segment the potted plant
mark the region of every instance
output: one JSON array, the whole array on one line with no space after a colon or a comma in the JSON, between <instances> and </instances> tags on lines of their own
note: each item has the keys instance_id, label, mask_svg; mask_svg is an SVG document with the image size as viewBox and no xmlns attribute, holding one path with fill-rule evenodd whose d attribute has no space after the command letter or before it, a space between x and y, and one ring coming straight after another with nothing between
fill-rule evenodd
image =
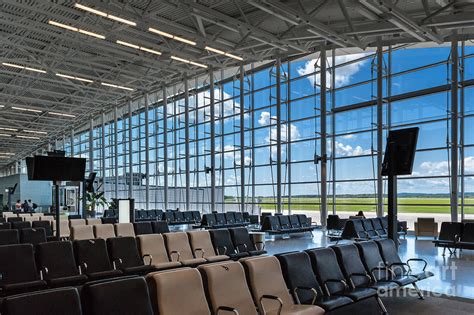
<instances>
[{"instance_id":1,"label":"potted plant","mask_svg":"<svg viewBox=\"0 0 474 315\"><path fill-rule=\"evenodd\" d=\"M89 216L90 217L95 217L96 213L96 208L101 206L102 207L107 207L109 204L104 196L104 192L87 192L85 196L86 200L86 204Z\"/></svg>"}]
</instances>

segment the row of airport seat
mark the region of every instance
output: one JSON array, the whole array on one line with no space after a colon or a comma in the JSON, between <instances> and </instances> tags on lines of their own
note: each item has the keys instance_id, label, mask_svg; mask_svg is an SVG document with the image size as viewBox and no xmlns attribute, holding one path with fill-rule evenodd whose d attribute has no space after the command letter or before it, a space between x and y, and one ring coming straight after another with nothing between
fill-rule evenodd
<instances>
[{"instance_id":1,"label":"row of airport seat","mask_svg":"<svg viewBox=\"0 0 474 315\"><path fill-rule=\"evenodd\" d=\"M341 236L342 239L353 240L357 241L384 238L386 238L388 234L388 221L387 217L379 217L381 218L359 219L348 219L345 223Z\"/></svg>"},{"instance_id":2,"label":"row of airport seat","mask_svg":"<svg viewBox=\"0 0 474 315\"><path fill-rule=\"evenodd\" d=\"M224 213L214 213L204 214L202 218L201 225L197 227L208 229L216 229L233 227L237 227L246 226L250 224L249 220L244 217L249 217L249 213L233 212L229 211Z\"/></svg>"},{"instance_id":3,"label":"row of airport seat","mask_svg":"<svg viewBox=\"0 0 474 315\"><path fill-rule=\"evenodd\" d=\"M165 211L159 210L135 210L134 214L135 218L134 217L135 222L158 221L166 221L170 225L193 224L199 223L201 220L201 215L199 211L189 211L169 210ZM104 217L109 218L118 218L118 210L109 209L104 211Z\"/></svg>"},{"instance_id":4,"label":"row of airport seat","mask_svg":"<svg viewBox=\"0 0 474 315\"><path fill-rule=\"evenodd\" d=\"M447 247L451 254L455 252L456 249L463 249L474 250L474 223L447 222L442 222L440 231L438 239L433 241L436 247L440 247L443 248L443 257L445 253Z\"/></svg>"},{"instance_id":5,"label":"row of airport seat","mask_svg":"<svg viewBox=\"0 0 474 315\"><path fill-rule=\"evenodd\" d=\"M263 217L263 219L261 231L271 234L286 234L295 233L312 232L315 227L311 225L311 223L307 216L303 214L295 214L291 215L267 215Z\"/></svg>"},{"instance_id":6,"label":"row of airport seat","mask_svg":"<svg viewBox=\"0 0 474 315\"><path fill-rule=\"evenodd\" d=\"M264 250L257 250L245 228L230 230L225 230L218 234L213 234L208 231L197 231L140 235L136 237L114 237L106 239L95 239L68 241L56 241L40 243L35 246L28 244L4 245L0 247L0 294L6 295L37 290L41 288L74 285L79 285L87 281L124 275L141 275L154 271L187 266L195 266L207 263L260 255L266 253ZM215 239L226 236L227 240Z\"/></svg>"},{"instance_id":7,"label":"row of airport seat","mask_svg":"<svg viewBox=\"0 0 474 315\"><path fill-rule=\"evenodd\" d=\"M381 240L376 242L369 241L329 248L310 249L303 252L286 253L275 256L265 256L242 259L238 262L230 261L201 265L196 268L183 268L162 272L151 272L144 277L127 277L102 280L86 283L81 289L69 288L41 291L26 295L11 296L4 299L2 305L2 314L9 315L23 314L35 309L48 310L48 315L67 314L196 314L205 315L227 313L252 315L263 314L324 314L369 299L376 299L383 314L388 314L378 294L411 284L418 290L416 283L433 275L422 268L422 272L413 272L408 263L402 263L392 240Z\"/></svg>"},{"instance_id":8,"label":"row of airport seat","mask_svg":"<svg viewBox=\"0 0 474 315\"><path fill-rule=\"evenodd\" d=\"M106 224L86 225L80 225L72 226L70 236L71 240L84 240L98 238L106 239L116 237L134 237L140 235L158 233L166 233L170 232L167 222L161 221L155 221L153 222L147 222L125 223Z\"/></svg>"}]
</instances>

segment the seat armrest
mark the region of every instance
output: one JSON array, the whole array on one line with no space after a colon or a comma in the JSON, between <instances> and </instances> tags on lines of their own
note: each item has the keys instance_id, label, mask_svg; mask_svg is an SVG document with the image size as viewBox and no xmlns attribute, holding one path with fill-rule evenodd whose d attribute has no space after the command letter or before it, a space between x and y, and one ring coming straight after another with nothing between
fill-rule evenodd
<instances>
[{"instance_id":1,"label":"seat armrest","mask_svg":"<svg viewBox=\"0 0 474 315\"><path fill-rule=\"evenodd\" d=\"M297 287L293 290L295 298L298 304L301 304L298 294L298 291L301 290L310 291L314 294L313 295L312 303L310 304L314 305L316 301L317 297L318 294L316 289L315 288L307 287Z\"/></svg>"},{"instance_id":2,"label":"seat armrest","mask_svg":"<svg viewBox=\"0 0 474 315\"><path fill-rule=\"evenodd\" d=\"M243 246L245 250L243 252L247 252L248 250L248 248L246 244L236 244L236 246L235 246L238 253L242 252L240 250L240 247Z\"/></svg>"},{"instance_id":3,"label":"seat armrest","mask_svg":"<svg viewBox=\"0 0 474 315\"><path fill-rule=\"evenodd\" d=\"M216 253L219 255L226 255L227 251L227 247L225 246L217 246L216 249ZM222 254L221 254L219 250L219 248L225 249L224 250Z\"/></svg>"},{"instance_id":4,"label":"seat armrest","mask_svg":"<svg viewBox=\"0 0 474 315\"><path fill-rule=\"evenodd\" d=\"M407 260L406 265L410 266L409 263L415 261L419 262L423 262L424 264L423 268L422 269L424 272L428 264L426 260L421 258L411 258ZM411 268L410 269L411 271Z\"/></svg>"},{"instance_id":5,"label":"seat armrest","mask_svg":"<svg viewBox=\"0 0 474 315\"><path fill-rule=\"evenodd\" d=\"M383 266L379 266L381 267L376 267L372 268L370 272L374 280L377 281L377 278L374 273L375 271L379 271L384 270L384 271L389 273L393 279L394 278L396 277L396 276L392 269L388 268L390 267Z\"/></svg>"},{"instance_id":6,"label":"seat armrest","mask_svg":"<svg viewBox=\"0 0 474 315\"><path fill-rule=\"evenodd\" d=\"M175 261L179 262L180 261L180 257L181 255L179 251L173 251L170 253L170 257L173 262L173 255L177 255L177 260Z\"/></svg>"},{"instance_id":7,"label":"seat armrest","mask_svg":"<svg viewBox=\"0 0 474 315\"><path fill-rule=\"evenodd\" d=\"M78 266L80 274L84 274L87 269L87 267L88 267L86 262L81 262Z\"/></svg>"},{"instance_id":8,"label":"seat armrest","mask_svg":"<svg viewBox=\"0 0 474 315\"><path fill-rule=\"evenodd\" d=\"M279 297L271 295L262 295L259 300L261 306L264 314L266 314L263 303L262 303L264 299L274 300L279 302L279 307L277 313L279 315L281 314L281 311L283 306L283 302Z\"/></svg>"},{"instance_id":9,"label":"seat armrest","mask_svg":"<svg viewBox=\"0 0 474 315\"><path fill-rule=\"evenodd\" d=\"M152 264L153 256L150 254L146 254L142 256L142 259L145 264L146 264L145 259L145 258L149 258L149 262L148 265L151 265Z\"/></svg>"},{"instance_id":10,"label":"seat armrest","mask_svg":"<svg viewBox=\"0 0 474 315\"><path fill-rule=\"evenodd\" d=\"M216 310L215 314L218 315L220 311L228 312L232 312L237 315L239 315L239 311L238 313L237 309L231 307L225 306L219 306Z\"/></svg>"},{"instance_id":11,"label":"seat armrest","mask_svg":"<svg viewBox=\"0 0 474 315\"><path fill-rule=\"evenodd\" d=\"M201 257L199 258L204 258L205 254L205 253L204 249L200 248L196 248L194 251L194 254L196 258L198 258L197 256L197 252L201 252Z\"/></svg>"},{"instance_id":12,"label":"seat armrest","mask_svg":"<svg viewBox=\"0 0 474 315\"><path fill-rule=\"evenodd\" d=\"M355 288L354 281L353 283L352 277L356 276L357 277L363 277L367 278L367 285L371 285L370 284L372 281L372 279L369 274L365 273L353 273L348 276L348 277L351 283L353 288Z\"/></svg>"},{"instance_id":13,"label":"seat armrest","mask_svg":"<svg viewBox=\"0 0 474 315\"><path fill-rule=\"evenodd\" d=\"M328 295L329 296L330 296L330 292L328 286L327 288L327 283L338 283L343 284L345 290L349 289L349 285L348 287L347 282L341 279L328 279L324 282L324 286Z\"/></svg>"},{"instance_id":14,"label":"seat armrest","mask_svg":"<svg viewBox=\"0 0 474 315\"><path fill-rule=\"evenodd\" d=\"M117 259L112 262L113 263L113 267L116 271L119 268L122 263L122 259L120 258Z\"/></svg>"},{"instance_id":15,"label":"seat armrest","mask_svg":"<svg viewBox=\"0 0 474 315\"><path fill-rule=\"evenodd\" d=\"M40 279L43 280L44 280L44 276L48 274L49 272L48 268L44 266L39 269L40 275Z\"/></svg>"},{"instance_id":16,"label":"seat armrest","mask_svg":"<svg viewBox=\"0 0 474 315\"><path fill-rule=\"evenodd\" d=\"M391 264L390 263L389 268L393 270L392 266L393 267L394 265L395 267L399 266L403 267L404 266L408 268L408 271L403 273L405 275L409 275L411 272L412 271L410 265L406 264L408 263L398 262L396 262Z\"/></svg>"},{"instance_id":17,"label":"seat armrest","mask_svg":"<svg viewBox=\"0 0 474 315\"><path fill-rule=\"evenodd\" d=\"M263 242L261 241L257 241L255 242L254 243L255 247L258 249L256 246L257 244L261 244L262 245L262 249L260 250L265 250L265 245L267 245Z\"/></svg>"}]
</instances>

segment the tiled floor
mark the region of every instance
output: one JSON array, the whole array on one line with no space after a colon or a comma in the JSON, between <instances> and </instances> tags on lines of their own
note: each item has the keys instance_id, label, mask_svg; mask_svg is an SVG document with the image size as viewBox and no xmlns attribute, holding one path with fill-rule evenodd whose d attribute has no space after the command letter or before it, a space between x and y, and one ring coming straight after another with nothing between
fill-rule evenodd
<instances>
[{"instance_id":1,"label":"tiled floor","mask_svg":"<svg viewBox=\"0 0 474 315\"><path fill-rule=\"evenodd\" d=\"M427 269L435 273L435 277L419 282L420 289L450 295L474 299L474 251L465 250L450 257L448 251L446 256L442 256L442 249L435 248L431 239L425 238L417 240L412 236L407 236L406 240L402 239L399 251L402 260L417 257L424 258L428 263ZM308 232L304 235L293 235L289 238L283 239L280 236L267 238L266 245L266 250L271 254L333 245L336 243L328 243L325 233L322 231L316 230L313 238Z\"/></svg>"}]
</instances>

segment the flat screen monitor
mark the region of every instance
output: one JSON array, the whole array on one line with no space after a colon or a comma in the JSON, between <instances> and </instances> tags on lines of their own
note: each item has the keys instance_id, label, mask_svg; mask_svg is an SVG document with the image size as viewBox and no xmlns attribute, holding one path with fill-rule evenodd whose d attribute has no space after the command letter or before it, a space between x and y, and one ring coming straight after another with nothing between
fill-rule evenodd
<instances>
[{"instance_id":1,"label":"flat screen monitor","mask_svg":"<svg viewBox=\"0 0 474 315\"><path fill-rule=\"evenodd\" d=\"M134 221L134 199L118 199L118 215L119 223L133 223Z\"/></svg>"},{"instance_id":2,"label":"flat screen monitor","mask_svg":"<svg viewBox=\"0 0 474 315\"><path fill-rule=\"evenodd\" d=\"M35 156L26 158L27 172L29 180L67 181L83 181L85 176L85 169L86 159L82 158L73 158L53 156Z\"/></svg>"},{"instance_id":3,"label":"flat screen monitor","mask_svg":"<svg viewBox=\"0 0 474 315\"><path fill-rule=\"evenodd\" d=\"M409 128L389 131L385 153L382 168L382 176L390 176L390 167L393 167L393 175L409 175L412 173L416 150L417 142L419 131L418 126L413 128ZM392 162L392 157L394 158Z\"/></svg>"}]
</instances>

